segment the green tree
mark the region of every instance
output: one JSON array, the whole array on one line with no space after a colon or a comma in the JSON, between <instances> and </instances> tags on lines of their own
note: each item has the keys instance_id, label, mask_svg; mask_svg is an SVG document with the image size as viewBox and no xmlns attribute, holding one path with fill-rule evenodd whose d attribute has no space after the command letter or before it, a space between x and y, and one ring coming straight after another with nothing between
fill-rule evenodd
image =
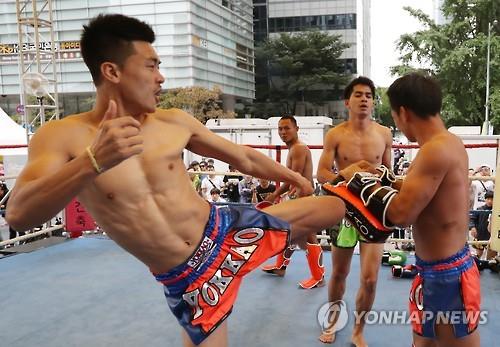
<instances>
[{"instance_id":1,"label":"green tree","mask_svg":"<svg viewBox=\"0 0 500 347\"><path fill-rule=\"evenodd\" d=\"M414 33L402 35L398 42L398 49L401 54L400 58L401 65L392 67L391 71L395 74L401 75L409 71L418 70L414 65L424 66L423 70L433 75L440 81L443 91L443 102L442 117L447 125L480 125L484 121L485 107L487 43L488 24L500 18L500 2L496 0L445 0L442 7L443 13L448 20L444 25L437 25L430 17L419 10L405 7L407 11L424 25L424 29ZM491 37L490 90L491 97L490 119L496 127L500 126L500 48L499 25L493 28Z\"/></svg>"},{"instance_id":2,"label":"green tree","mask_svg":"<svg viewBox=\"0 0 500 347\"><path fill-rule=\"evenodd\" d=\"M180 108L194 116L195 118L204 123L209 119L214 118L234 118L235 112L225 112L222 108L222 103L221 98L222 92L220 88L215 86L210 90L206 88L194 86L196 87L177 88L168 90L166 94L162 95L160 100L159 107L164 108Z\"/></svg>"},{"instance_id":3,"label":"green tree","mask_svg":"<svg viewBox=\"0 0 500 347\"><path fill-rule=\"evenodd\" d=\"M345 65L339 58L344 50L349 47L349 44L342 42L340 36L318 31L307 31L294 34L282 33L279 37L270 39L256 47L256 103L266 103L255 108L269 111L277 106L279 113L295 113L298 100L314 103L321 103L329 99L331 90L337 90L346 82Z\"/></svg>"},{"instance_id":4,"label":"green tree","mask_svg":"<svg viewBox=\"0 0 500 347\"><path fill-rule=\"evenodd\" d=\"M395 126L394 122L391 115L391 110L389 100L387 94L386 95L387 88L379 87L376 90L376 96L374 101L375 105L374 114L376 120L385 126L394 128Z\"/></svg>"}]
</instances>

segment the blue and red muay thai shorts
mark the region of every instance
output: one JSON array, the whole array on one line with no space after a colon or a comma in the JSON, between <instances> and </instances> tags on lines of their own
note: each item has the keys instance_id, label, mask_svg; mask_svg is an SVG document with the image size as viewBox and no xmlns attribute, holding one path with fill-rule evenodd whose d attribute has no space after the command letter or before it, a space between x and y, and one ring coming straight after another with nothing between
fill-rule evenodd
<instances>
[{"instance_id":1,"label":"blue and red muay thai shorts","mask_svg":"<svg viewBox=\"0 0 500 347\"><path fill-rule=\"evenodd\" d=\"M193 253L185 262L162 274L154 274L157 280L164 285L164 291L169 307L194 343L199 344L213 332L230 314L243 276L259 266L269 258L283 251L289 243L290 228L289 224L277 218L258 210L251 206L218 206L212 205L209 218L199 245Z\"/></svg>"},{"instance_id":2,"label":"blue and red muay thai shorts","mask_svg":"<svg viewBox=\"0 0 500 347\"><path fill-rule=\"evenodd\" d=\"M436 338L435 329L436 324L450 324L453 328L454 334L456 338L464 337L470 334L477 328L480 318L480 304L481 300L479 274L477 267L470 254L468 245L454 255L444 260L432 262L426 262L416 257L416 265L419 272L413 282L410 293L409 305L413 331L418 335L429 338Z\"/></svg>"}]
</instances>

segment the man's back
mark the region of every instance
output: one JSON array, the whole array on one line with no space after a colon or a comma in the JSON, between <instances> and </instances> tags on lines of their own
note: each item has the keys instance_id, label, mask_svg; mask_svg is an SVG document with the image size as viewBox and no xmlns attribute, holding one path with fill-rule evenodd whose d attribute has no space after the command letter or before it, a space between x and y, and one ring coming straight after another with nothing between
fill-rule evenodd
<instances>
[{"instance_id":1,"label":"man's back","mask_svg":"<svg viewBox=\"0 0 500 347\"><path fill-rule=\"evenodd\" d=\"M413 163L412 168L419 167L419 172L409 171L408 176L416 174L433 175L429 170L436 170L436 178L441 170L443 178L430 202L422 211L416 220L414 236L419 257L426 260L436 260L443 259L457 252L465 244L468 227L468 197L469 191L468 170L468 159L467 154L460 139L446 131L436 136L430 141L422 146ZM426 245L420 249L419 244Z\"/></svg>"}]
</instances>

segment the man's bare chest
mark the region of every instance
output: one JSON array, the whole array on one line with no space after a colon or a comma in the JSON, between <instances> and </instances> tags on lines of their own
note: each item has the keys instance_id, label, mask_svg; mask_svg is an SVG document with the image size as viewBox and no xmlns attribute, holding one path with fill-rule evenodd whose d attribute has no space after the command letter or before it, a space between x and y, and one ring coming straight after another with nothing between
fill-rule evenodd
<instances>
[{"instance_id":1,"label":"man's bare chest","mask_svg":"<svg viewBox=\"0 0 500 347\"><path fill-rule=\"evenodd\" d=\"M380 136L370 136L372 135L361 138L349 137L342 137L336 149L336 160L346 164L350 164L361 160L365 160L375 164L381 163L385 150L385 144L383 140Z\"/></svg>"},{"instance_id":2,"label":"man's bare chest","mask_svg":"<svg viewBox=\"0 0 500 347\"><path fill-rule=\"evenodd\" d=\"M141 129L142 145L142 153L131 156L115 166L108 169L96 178L91 186L94 193L101 193L111 198L121 195L140 197L136 195L165 191L173 184L177 184L179 175L185 177L185 168L182 158L182 153L189 140L189 133L181 128L161 125L155 128L148 126ZM84 153L85 147L92 144L96 134L80 141L75 148L74 152ZM95 159L99 161L97 154Z\"/></svg>"}]
</instances>

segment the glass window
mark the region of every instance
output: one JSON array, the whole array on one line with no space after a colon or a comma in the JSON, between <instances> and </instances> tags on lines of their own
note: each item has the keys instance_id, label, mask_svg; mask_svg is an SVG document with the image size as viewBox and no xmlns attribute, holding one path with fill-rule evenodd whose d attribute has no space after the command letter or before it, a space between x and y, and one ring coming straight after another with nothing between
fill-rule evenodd
<instances>
[{"instance_id":1,"label":"glass window","mask_svg":"<svg viewBox=\"0 0 500 347\"><path fill-rule=\"evenodd\" d=\"M87 7L87 3L85 3L80 0L67 0L63 1L57 1L56 4L55 8L58 10L71 9L78 9L85 8Z\"/></svg>"},{"instance_id":2,"label":"glass window","mask_svg":"<svg viewBox=\"0 0 500 347\"><path fill-rule=\"evenodd\" d=\"M270 33L287 31L285 32L302 31L313 28L324 30L331 30L352 29L356 29L356 14L339 14L337 15L305 16L295 17L269 18L269 31Z\"/></svg>"},{"instance_id":3,"label":"glass window","mask_svg":"<svg viewBox=\"0 0 500 347\"><path fill-rule=\"evenodd\" d=\"M277 32L283 32L284 30L284 18L277 18L276 21L276 28Z\"/></svg>"},{"instance_id":4,"label":"glass window","mask_svg":"<svg viewBox=\"0 0 500 347\"><path fill-rule=\"evenodd\" d=\"M155 8L154 4L143 4L139 5L132 5L122 6L122 14L127 15L131 15L135 16L155 13ZM128 0L125 2L130 3L135 2L132 0ZM154 16L149 16L149 21L151 21L151 18L154 18Z\"/></svg>"}]
</instances>

